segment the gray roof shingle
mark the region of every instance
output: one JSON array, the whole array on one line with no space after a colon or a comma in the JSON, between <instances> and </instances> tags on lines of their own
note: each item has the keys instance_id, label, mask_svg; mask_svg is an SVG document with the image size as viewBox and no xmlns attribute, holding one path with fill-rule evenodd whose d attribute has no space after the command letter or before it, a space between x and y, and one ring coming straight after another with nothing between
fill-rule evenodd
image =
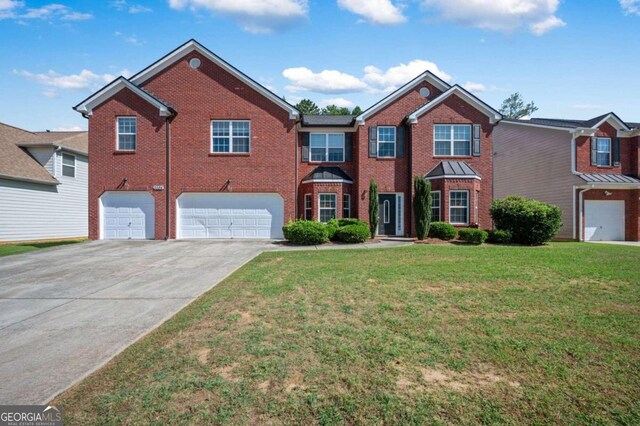
<instances>
[{"instance_id":1,"label":"gray roof shingle","mask_svg":"<svg viewBox=\"0 0 640 426\"><path fill-rule=\"evenodd\" d=\"M351 177L339 167L335 166L319 166L310 173L303 178L303 181L318 180L342 180L351 182L353 181Z\"/></svg>"},{"instance_id":2,"label":"gray roof shingle","mask_svg":"<svg viewBox=\"0 0 640 426\"><path fill-rule=\"evenodd\" d=\"M480 177L478 173L470 166L466 162L462 161L441 161L438 165L425 175L426 178L433 178L447 176L462 177L460 178L471 177Z\"/></svg>"},{"instance_id":3,"label":"gray roof shingle","mask_svg":"<svg viewBox=\"0 0 640 426\"><path fill-rule=\"evenodd\" d=\"M611 114L617 117L618 116L611 112L586 120L566 119L540 118L532 118L528 120L518 120L506 119L503 121L520 122L527 122L540 125L565 128L574 128L581 127L590 128L596 125L606 117ZM624 123L631 128L636 127L633 123Z\"/></svg>"},{"instance_id":4,"label":"gray roof shingle","mask_svg":"<svg viewBox=\"0 0 640 426\"><path fill-rule=\"evenodd\" d=\"M591 174L585 173L580 175L582 179L589 183L623 183L640 184L640 179L630 176L619 174L605 174L597 173Z\"/></svg>"},{"instance_id":5,"label":"gray roof shingle","mask_svg":"<svg viewBox=\"0 0 640 426\"><path fill-rule=\"evenodd\" d=\"M302 117L302 127L351 127L354 123L355 116L351 115L312 115L304 114Z\"/></svg>"}]
</instances>

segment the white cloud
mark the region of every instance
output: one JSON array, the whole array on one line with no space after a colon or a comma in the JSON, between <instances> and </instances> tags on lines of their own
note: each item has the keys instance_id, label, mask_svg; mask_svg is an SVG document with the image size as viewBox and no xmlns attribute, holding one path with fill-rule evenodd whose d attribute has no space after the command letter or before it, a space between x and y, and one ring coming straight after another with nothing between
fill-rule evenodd
<instances>
[{"instance_id":1,"label":"white cloud","mask_svg":"<svg viewBox=\"0 0 640 426\"><path fill-rule=\"evenodd\" d=\"M79 131L83 131L86 130L81 127L76 125L74 126L69 126L57 127L53 129L52 130L52 131L71 132Z\"/></svg>"},{"instance_id":2,"label":"white cloud","mask_svg":"<svg viewBox=\"0 0 640 426\"><path fill-rule=\"evenodd\" d=\"M126 11L129 13L134 14L152 12L152 9L146 6L138 4L130 4L125 0L115 0L111 2L111 6L120 11Z\"/></svg>"},{"instance_id":3,"label":"white cloud","mask_svg":"<svg viewBox=\"0 0 640 426\"><path fill-rule=\"evenodd\" d=\"M215 13L229 16L238 22L245 31L253 33L269 34L281 29L292 26L302 19L306 19L308 12L308 0L236 0L232 1L224 0L168 0L170 8L181 10L187 8L191 10L205 9Z\"/></svg>"},{"instance_id":4,"label":"white cloud","mask_svg":"<svg viewBox=\"0 0 640 426\"><path fill-rule=\"evenodd\" d=\"M366 66L364 69L365 74L363 78L373 92L389 92L394 90L426 71L430 71L438 77L445 81L451 81L452 77L440 69L435 63L428 61L415 59L406 64L402 63L399 65L390 68L384 72L378 68L372 65Z\"/></svg>"},{"instance_id":5,"label":"white cloud","mask_svg":"<svg viewBox=\"0 0 640 426\"><path fill-rule=\"evenodd\" d=\"M136 4L129 6L128 12L132 14L145 13L151 12L153 10L150 8L142 5Z\"/></svg>"},{"instance_id":6,"label":"white cloud","mask_svg":"<svg viewBox=\"0 0 640 426\"><path fill-rule=\"evenodd\" d=\"M405 22L406 18L402 13L402 7L392 4L391 0L338 0L338 4L340 8L347 10L363 17L365 21L373 24L388 25L399 24Z\"/></svg>"},{"instance_id":7,"label":"white cloud","mask_svg":"<svg viewBox=\"0 0 640 426\"><path fill-rule=\"evenodd\" d=\"M125 42L132 45L137 46L141 46L145 43L138 39L136 35L131 35L129 36L122 33L118 31L114 33L114 36L119 38Z\"/></svg>"},{"instance_id":8,"label":"white cloud","mask_svg":"<svg viewBox=\"0 0 640 426\"><path fill-rule=\"evenodd\" d=\"M555 15L559 6L560 0L429 0L422 0L422 6L428 10L436 10L440 18L448 21L452 21L464 26L476 27L482 29L508 32L523 28L527 28L538 36L552 29L566 25L562 20Z\"/></svg>"},{"instance_id":9,"label":"white cloud","mask_svg":"<svg viewBox=\"0 0 640 426\"><path fill-rule=\"evenodd\" d=\"M487 90L485 85L484 84L475 82L468 81L464 84L463 85L464 89L468 90L469 92L476 93L481 93Z\"/></svg>"},{"instance_id":10,"label":"white cloud","mask_svg":"<svg viewBox=\"0 0 640 426\"><path fill-rule=\"evenodd\" d=\"M367 84L354 76L334 70L324 70L318 73L314 73L310 68L303 67L285 69L282 74L286 78L292 83L285 88L290 92L311 91L321 93L342 93L362 91L367 88Z\"/></svg>"},{"instance_id":11,"label":"white cloud","mask_svg":"<svg viewBox=\"0 0 640 426\"><path fill-rule=\"evenodd\" d=\"M598 110L603 108L602 105L587 103L583 103L585 104L575 104L571 106L573 109L584 110Z\"/></svg>"},{"instance_id":12,"label":"white cloud","mask_svg":"<svg viewBox=\"0 0 640 426\"><path fill-rule=\"evenodd\" d=\"M58 96L58 92L54 89L47 89L42 92L42 94L46 97L51 98L55 98Z\"/></svg>"},{"instance_id":13,"label":"white cloud","mask_svg":"<svg viewBox=\"0 0 640 426\"><path fill-rule=\"evenodd\" d=\"M319 105L320 107L324 107L330 105L336 105L337 107L341 107L352 108L356 105L354 103L346 99L341 97L336 97L338 98L329 98L323 99L319 101Z\"/></svg>"},{"instance_id":14,"label":"white cloud","mask_svg":"<svg viewBox=\"0 0 640 426\"><path fill-rule=\"evenodd\" d=\"M640 15L640 0L620 0L620 5L622 8L626 15L633 14Z\"/></svg>"},{"instance_id":15,"label":"white cloud","mask_svg":"<svg viewBox=\"0 0 640 426\"><path fill-rule=\"evenodd\" d=\"M54 3L35 8L28 8L24 9L25 5L24 1L8 0L0 0L0 19L16 19L23 23L26 20L43 20L50 21L56 19L63 21L80 21L92 19L93 15L90 13L78 12L65 5Z\"/></svg>"},{"instance_id":16,"label":"white cloud","mask_svg":"<svg viewBox=\"0 0 640 426\"><path fill-rule=\"evenodd\" d=\"M13 73L27 79L38 83L49 88L42 93L48 97L52 97L56 95L56 89L68 90L71 89L96 89L113 80L117 77L112 74L98 74L84 68L79 74L62 75L50 69L47 73L34 73L24 70L13 70ZM125 69L120 74L124 76L130 75L129 71Z\"/></svg>"}]
</instances>

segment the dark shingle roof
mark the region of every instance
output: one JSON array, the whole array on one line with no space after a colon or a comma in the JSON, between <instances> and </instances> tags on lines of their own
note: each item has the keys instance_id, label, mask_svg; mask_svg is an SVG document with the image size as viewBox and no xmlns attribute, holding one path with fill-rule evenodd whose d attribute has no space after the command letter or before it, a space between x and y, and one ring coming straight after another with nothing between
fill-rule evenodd
<instances>
[{"instance_id":1,"label":"dark shingle roof","mask_svg":"<svg viewBox=\"0 0 640 426\"><path fill-rule=\"evenodd\" d=\"M504 121L527 122L542 125L549 126L567 128L575 128L580 127L591 128L597 124L610 114L616 117L615 113L610 112L587 120L565 119L541 118L532 118L528 120L513 120L507 119ZM630 123L625 123L630 127L635 127Z\"/></svg>"},{"instance_id":2,"label":"dark shingle roof","mask_svg":"<svg viewBox=\"0 0 640 426\"><path fill-rule=\"evenodd\" d=\"M354 122L355 116L351 115L310 115L304 114L302 118L302 126L305 127L351 127Z\"/></svg>"},{"instance_id":3,"label":"dark shingle roof","mask_svg":"<svg viewBox=\"0 0 640 426\"><path fill-rule=\"evenodd\" d=\"M589 174L585 173L580 175L582 179L589 183L623 183L640 184L640 179L620 174L602 174L598 173L594 174Z\"/></svg>"},{"instance_id":4,"label":"dark shingle roof","mask_svg":"<svg viewBox=\"0 0 640 426\"><path fill-rule=\"evenodd\" d=\"M352 182L352 178L345 172L339 167L335 166L319 166L310 173L303 178L303 181L318 180L342 180Z\"/></svg>"},{"instance_id":5,"label":"dark shingle roof","mask_svg":"<svg viewBox=\"0 0 640 426\"><path fill-rule=\"evenodd\" d=\"M635 123L627 122L627 125L632 128L637 129L639 129L640 127L640 123Z\"/></svg>"},{"instance_id":6,"label":"dark shingle roof","mask_svg":"<svg viewBox=\"0 0 640 426\"><path fill-rule=\"evenodd\" d=\"M446 176L452 176L464 178L467 177L480 177L478 173L470 166L466 162L460 161L441 161L439 164L426 174L425 178L432 178Z\"/></svg>"}]
</instances>

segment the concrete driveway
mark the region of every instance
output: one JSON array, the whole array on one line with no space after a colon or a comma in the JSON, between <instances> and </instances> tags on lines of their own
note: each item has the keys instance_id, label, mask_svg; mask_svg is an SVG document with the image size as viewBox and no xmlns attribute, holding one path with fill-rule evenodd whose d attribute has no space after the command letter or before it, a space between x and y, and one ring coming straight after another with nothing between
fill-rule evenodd
<instances>
[{"instance_id":1,"label":"concrete driveway","mask_svg":"<svg viewBox=\"0 0 640 426\"><path fill-rule=\"evenodd\" d=\"M268 242L230 241L101 241L61 247L0 258L0 404L38 404L43 403L101 366L133 342L160 324L256 255L274 246Z\"/></svg>"}]
</instances>

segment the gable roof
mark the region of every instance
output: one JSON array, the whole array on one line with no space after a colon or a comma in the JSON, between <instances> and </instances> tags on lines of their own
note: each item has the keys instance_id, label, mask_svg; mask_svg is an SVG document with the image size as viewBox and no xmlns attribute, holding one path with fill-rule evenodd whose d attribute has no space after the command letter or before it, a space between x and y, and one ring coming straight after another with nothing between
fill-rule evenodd
<instances>
[{"instance_id":1,"label":"gable roof","mask_svg":"<svg viewBox=\"0 0 640 426\"><path fill-rule=\"evenodd\" d=\"M463 161L442 161L424 176L426 179L449 178L471 178L480 179L479 175L470 165Z\"/></svg>"},{"instance_id":2,"label":"gable roof","mask_svg":"<svg viewBox=\"0 0 640 426\"><path fill-rule=\"evenodd\" d=\"M62 148L69 151L83 155L88 155L88 135L86 131L62 132L52 131L48 131L44 132L32 132L38 136L38 140L33 142L24 142L17 144L20 146L26 148L40 146L50 146L56 148Z\"/></svg>"},{"instance_id":3,"label":"gable roof","mask_svg":"<svg viewBox=\"0 0 640 426\"><path fill-rule=\"evenodd\" d=\"M302 179L302 183L309 182L319 181L320 182L335 182L352 183L353 181L351 177L339 167L335 166L318 166L313 171L308 174Z\"/></svg>"},{"instance_id":4,"label":"gable roof","mask_svg":"<svg viewBox=\"0 0 640 426\"><path fill-rule=\"evenodd\" d=\"M127 88L142 98L156 107L159 111L159 115L166 117L173 115L174 111L167 103L160 100L149 92L135 85L125 78L121 76L105 86L101 89L78 104L73 109L85 115L91 115L93 108L99 105L123 89Z\"/></svg>"},{"instance_id":5,"label":"gable roof","mask_svg":"<svg viewBox=\"0 0 640 426\"><path fill-rule=\"evenodd\" d=\"M355 118L359 125L363 125L366 119L372 115L390 104L411 90L417 84L421 82L426 81L443 91L448 90L451 86L438 77L430 71L426 71L396 90L375 104L364 111Z\"/></svg>"},{"instance_id":6,"label":"gable roof","mask_svg":"<svg viewBox=\"0 0 640 426\"><path fill-rule=\"evenodd\" d=\"M485 114L489 118L491 123L493 124L501 120L502 116L500 113L460 86L456 84L448 89L448 90L411 113L407 116L407 120L413 124L417 123L419 117L426 113L429 110L442 102L449 97L454 94L458 96L463 100Z\"/></svg>"},{"instance_id":7,"label":"gable roof","mask_svg":"<svg viewBox=\"0 0 640 426\"><path fill-rule=\"evenodd\" d=\"M280 97L239 70L212 52L194 39L191 39L149 66L132 76L129 81L135 85L139 86L152 77L168 67L191 52L196 51L240 80L288 112L291 119L295 119L300 116L300 112L293 106Z\"/></svg>"},{"instance_id":8,"label":"gable roof","mask_svg":"<svg viewBox=\"0 0 640 426\"><path fill-rule=\"evenodd\" d=\"M595 129L605 122L611 120L617 125L617 130L630 130L635 127L633 123L626 123L619 118L614 112L609 112L587 120L565 119L541 118L532 118L528 120L516 119L504 119L504 121L508 123L539 126L563 129L572 131L576 129Z\"/></svg>"}]
</instances>

